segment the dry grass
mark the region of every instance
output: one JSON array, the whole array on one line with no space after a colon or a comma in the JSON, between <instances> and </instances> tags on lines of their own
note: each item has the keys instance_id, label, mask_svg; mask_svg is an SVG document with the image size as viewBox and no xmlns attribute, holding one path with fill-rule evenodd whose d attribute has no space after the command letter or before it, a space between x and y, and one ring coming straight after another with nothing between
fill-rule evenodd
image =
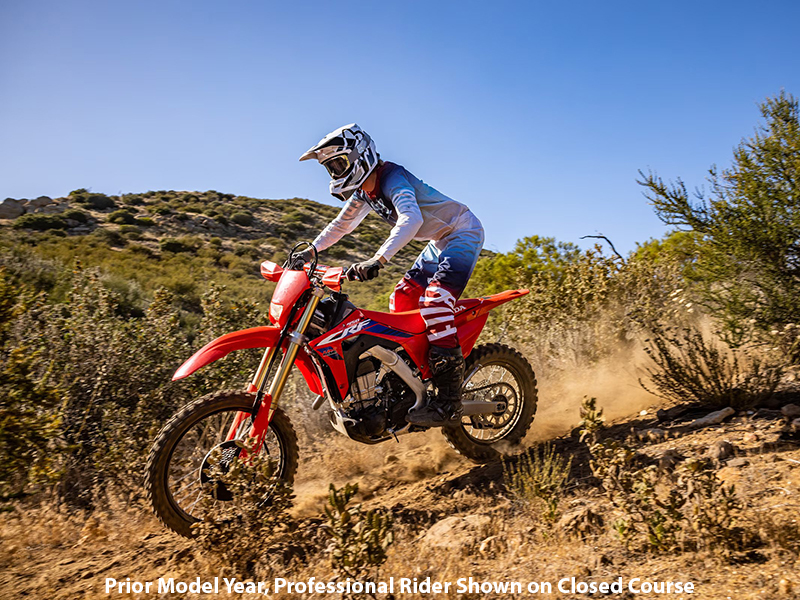
<instances>
[{"instance_id":1,"label":"dry grass","mask_svg":"<svg viewBox=\"0 0 800 600\"><path fill-rule=\"evenodd\" d=\"M625 548L608 525L579 538L510 503L502 489L502 470L497 466L475 467L453 456L443 461L444 451L438 437L402 440L403 444L373 448L374 453L352 446L339 446L335 438L325 439L327 451L306 459L308 491L328 471L339 477L383 482L368 493L364 508L385 507L394 513L396 538L381 569L382 577L413 577L449 581L471 576L477 580L552 581L572 576L589 582L637 577L661 580L693 580L703 600L774 598L793 598L785 592L790 581L797 587L800 495L800 479L795 462L800 459L798 446L771 444L782 427L778 421L766 428L763 422L740 418L721 427L694 432L640 448L651 456L671 447L686 456L701 457L713 442L727 438L750 463L744 467L721 467L716 475L727 484L734 484L744 504L747 525L762 541L755 548L728 557L706 550L658 556ZM237 575L193 544L168 534L142 509L112 494L103 510L90 514L70 514L45 506L20 505L0 516L0 586L17 596L36 598L108 598L101 587L105 577L151 580L166 576L188 579ZM423 538L433 521L456 514L482 514L490 519L460 551L441 551ZM305 563L270 575L300 580L312 576L324 580L336 577L322 543ZM588 481L570 488L561 504L565 513L587 506L607 515L610 507ZM309 492L300 519L308 529L319 523L323 501L313 502ZM577 440L555 440L562 451L579 447ZM555 593L546 597L575 599L583 596ZM267 578L267 572L256 570L255 578ZM482 594L465 597L508 597ZM417 469L426 474L419 479Z\"/></svg>"}]
</instances>

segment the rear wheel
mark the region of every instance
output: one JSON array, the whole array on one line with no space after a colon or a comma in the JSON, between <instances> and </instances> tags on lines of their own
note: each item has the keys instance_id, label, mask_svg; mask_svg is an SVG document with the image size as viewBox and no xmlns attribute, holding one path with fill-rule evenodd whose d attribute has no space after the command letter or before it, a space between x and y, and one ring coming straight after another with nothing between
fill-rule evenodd
<instances>
[{"instance_id":1,"label":"rear wheel","mask_svg":"<svg viewBox=\"0 0 800 600\"><path fill-rule=\"evenodd\" d=\"M501 456L494 446L501 443L515 445L521 442L532 424L537 405L537 391L535 375L529 363L519 352L500 344L487 344L474 349L465 361L465 381L462 390L462 401L503 402L504 411L494 413L464 416L459 423L444 427L442 431L446 440L457 452L478 463L488 462Z\"/></svg>"},{"instance_id":2,"label":"rear wheel","mask_svg":"<svg viewBox=\"0 0 800 600\"><path fill-rule=\"evenodd\" d=\"M213 449L218 447L223 451L238 453L234 443L225 439L239 412L249 415L237 427L235 440L245 440L250 432L255 394L239 391L222 391L205 396L187 405L169 421L158 435L150 452L146 469L145 488L157 516L168 528L185 537L193 537L191 525L203 518L201 498L204 492L203 484L207 478L208 457ZM287 416L280 408L276 408L260 451L275 460L276 475L285 482L291 484L298 465L298 449L296 435ZM216 500L225 501L225 495L218 495Z\"/></svg>"}]
</instances>

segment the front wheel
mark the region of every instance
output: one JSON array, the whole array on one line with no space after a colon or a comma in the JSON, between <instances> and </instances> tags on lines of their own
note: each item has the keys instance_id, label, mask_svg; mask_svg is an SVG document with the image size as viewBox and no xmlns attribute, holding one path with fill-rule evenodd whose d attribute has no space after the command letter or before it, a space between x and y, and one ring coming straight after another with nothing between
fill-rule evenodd
<instances>
[{"instance_id":1,"label":"front wheel","mask_svg":"<svg viewBox=\"0 0 800 600\"><path fill-rule=\"evenodd\" d=\"M501 455L494 446L500 443L511 445L519 444L525 436L533 421L537 406L537 391L535 375L529 363L519 352L500 344L487 344L474 349L465 361L465 380L462 390L462 400L468 401L503 402L505 407L504 412L464 416L460 423L444 427L442 431L446 440L456 451L475 462L482 463L496 459Z\"/></svg>"},{"instance_id":2,"label":"front wheel","mask_svg":"<svg viewBox=\"0 0 800 600\"><path fill-rule=\"evenodd\" d=\"M204 470L207 466L207 458L213 449L219 447L226 448L230 443L225 440L239 412L249 415L237 426L235 440L246 440L251 427L255 394L239 391L223 391L207 395L185 406L161 430L150 452L146 469L145 488L156 515L168 528L185 537L192 537L192 524L202 519ZM275 460L276 476L291 485L298 465L298 449L296 435L287 415L276 406L260 452L265 453Z\"/></svg>"}]
</instances>

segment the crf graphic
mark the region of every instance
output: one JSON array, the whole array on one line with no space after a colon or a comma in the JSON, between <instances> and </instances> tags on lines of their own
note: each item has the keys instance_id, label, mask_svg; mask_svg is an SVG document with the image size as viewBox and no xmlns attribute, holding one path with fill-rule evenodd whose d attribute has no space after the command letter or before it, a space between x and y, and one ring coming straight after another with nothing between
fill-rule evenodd
<instances>
[{"instance_id":1,"label":"crf graphic","mask_svg":"<svg viewBox=\"0 0 800 600\"><path fill-rule=\"evenodd\" d=\"M341 331L331 335L319 342L318 346L324 346L343 339L359 332L372 322L369 319L365 319L347 327Z\"/></svg>"}]
</instances>

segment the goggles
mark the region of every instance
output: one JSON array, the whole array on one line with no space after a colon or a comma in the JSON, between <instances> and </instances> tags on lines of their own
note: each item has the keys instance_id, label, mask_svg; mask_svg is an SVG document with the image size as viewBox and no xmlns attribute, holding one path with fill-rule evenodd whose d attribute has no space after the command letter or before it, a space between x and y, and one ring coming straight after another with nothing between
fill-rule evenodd
<instances>
[{"instance_id":1,"label":"goggles","mask_svg":"<svg viewBox=\"0 0 800 600\"><path fill-rule=\"evenodd\" d=\"M329 173L332 179L339 179L343 177L351 167L351 164L347 155L339 155L329 159L322 163Z\"/></svg>"}]
</instances>

